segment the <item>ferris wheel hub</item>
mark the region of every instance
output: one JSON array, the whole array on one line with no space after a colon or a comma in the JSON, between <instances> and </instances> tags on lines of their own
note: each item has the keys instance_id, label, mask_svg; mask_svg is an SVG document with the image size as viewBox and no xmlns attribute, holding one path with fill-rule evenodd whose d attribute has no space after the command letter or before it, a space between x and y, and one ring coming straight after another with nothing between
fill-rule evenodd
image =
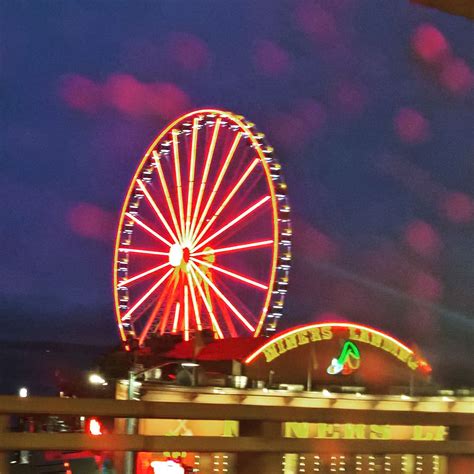
<instances>
[{"instance_id":1,"label":"ferris wheel hub","mask_svg":"<svg viewBox=\"0 0 474 474\"><path fill-rule=\"evenodd\" d=\"M168 254L169 264L174 267L182 266L180 265L184 264L188 264L191 256L191 250L187 247L183 247L180 243L176 243L171 246Z\"/></svg>"},{"instance_id":2,"label":"ferris wheel hub","mask_svg":"<svg viewBox=\"0 0 474 474\"><path fill-rule=\"evenodd\" d=\"M174 267L176 267L180 265L183 259L183 249L180 244L175 244L171 245L168 256L169 258L169 263Z\"/></svg>"}]
</instances>

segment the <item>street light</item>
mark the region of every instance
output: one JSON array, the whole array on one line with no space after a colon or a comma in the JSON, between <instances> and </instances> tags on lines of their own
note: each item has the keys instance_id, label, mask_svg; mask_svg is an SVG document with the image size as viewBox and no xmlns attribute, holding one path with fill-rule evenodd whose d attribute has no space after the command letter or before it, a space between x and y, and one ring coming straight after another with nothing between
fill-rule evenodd
<instances>
[{"instance_id":1,"label":"street light","mask_svg":"<svg viewBox=\"0 0 474 474\"><path fill-rule=\"evenodd\" d=\"M29 460L30 454L28 450L21 450L19 456L19 464L29 464ZM32 420L27 417L23 417L22 419L23 431L29 431L29 427L28 426L29 424ZM25 387L21 387L18 392L19 397L22 398L27 398L28 396L28 389Z\"/></svg>"},{"instance_id":2,"label":"street light","mask_svg":"<svg viewBox=\"0 0 474 474\"><path fill-rule=\"evenodd\" d=\"M18 393L19 397L24 398L28 397L28 389L25 387L21 387Z\"/></svg>"},{"instance_id":3,"label":"street light","mask_svg":"<svg viewBox=\"0 0 474 474\"><path fill-rule=\"evenodd\" d=\"M180 364L182 365L180 366L187 368L194 368L199 367L200 364L199 364L195 362L184 362Z\"/></svg>"},{"instance_id":4,"label":"street light","mask_svg":"<svg viewBox=\"0 0 474 474\"><path fill-rule=\"evenodd\" d=\"M93 373L89 375L89 382L94 385L100 385L105 386L109 384L106 381L100 374L97 373Z\"/></svg>"}]
</instances>

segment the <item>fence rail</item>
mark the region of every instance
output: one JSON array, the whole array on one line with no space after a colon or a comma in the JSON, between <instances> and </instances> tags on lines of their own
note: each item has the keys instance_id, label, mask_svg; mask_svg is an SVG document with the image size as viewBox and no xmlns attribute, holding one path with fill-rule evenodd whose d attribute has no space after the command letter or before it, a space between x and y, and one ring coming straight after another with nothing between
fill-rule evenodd
<instances>
[{"instance_id":1,"label":"fence rail","mask_svg":"<svg viewBox=\"0 0 474 474\"><path fill-rule=\"evenodd\" d=\"M59 434L55 433L5 433L0 435L0 447L5 450L36 450L40 451L55 450L65 451L70 450L110 451L112 446L114 451L151 451L155 452L168 451L247 453L307 453L316 452L320 454L332 454L336 451L341 454L433 454L444 455L463 454L474 455L474 446L472 442L466 441L408 441L364 440L335 440L312 439L280 438L272 439L270 444L267 439L260 437L242 437L236 438L213 436L155 436L110 434L94 437L82 434L70 433Z\"/></svg>"},{"instance_id":2,"label":"fence rail","mask_svg":"<svg viewBox=\"0 0 474 474\"><path fill-rule=\"evenodd\" d=\"M241 404L157 401L137 401L102 399L87 399L44 397L32 397L22 398L10 396L0 396L0 414L17 415L46 415L103 416L107 417L130 418L182 419L197 420L249 420L306 422L388 424L466 426L474 426L474 403L470 412L420 410L414 405L412 410L380 409L375 406L370 408L339 408L320 406L304 406L286 405L273 406L257 404ZM352 405L357 407L357 402Z\"/></svg>"},{"instance_id":3,"label":"fence rail","mask_svg":"<svg viewBox=\"0 0 474 474\"><path fill-rule=\"evenodd\" d=\"M474 464L474 405L470 399L453 399L444 404L430 398L414 400L408 403L388 397L382 397L364 400L354 399L325 400L317 397L288 397L238 394L213 395L189 389L189 393L171 393L164 391L154 395L158 401L142 401L40 397L26 397L0 396L0 452L16 450L44 451L53 450L63 451L78 450L128 452L148 452L183 451L204 453L219 452L236 454L236 473L241 474L274 474L281 471L281 455L285 453L352 454L389 454L436 455L447 456L448 472L462 472L460 463ZM40 415L112 417L121 419L235 420L239 422L239 437L212 436L162 436L110 433L95 437L82 433L7 433L7 421L9 415L32 416ZM427 439L409 440L365 439L315 439L282 437L284 422L380 425L435 426L447 427L448 439L441 441ZM0 454L0 474L3 468Z\"/></svg>"}]
</instances>

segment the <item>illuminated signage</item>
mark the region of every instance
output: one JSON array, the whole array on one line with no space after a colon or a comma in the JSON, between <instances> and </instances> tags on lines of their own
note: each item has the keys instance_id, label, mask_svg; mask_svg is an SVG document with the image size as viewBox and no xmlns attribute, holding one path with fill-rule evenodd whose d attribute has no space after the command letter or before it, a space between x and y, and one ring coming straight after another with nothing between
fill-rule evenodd
<instances>
[{"instance_id":1,"label":"illuminated signage","mask_svg":"<svg viewBox=\"0 0 474 474\"><path fill-rule=\"evenodd\" d=\"M330 365L327 369L327 373L331 375L338 375L336 374L348 375L352 373L359 368L360 364L360 354L358 349L356 345L351 341L346 341L343 346L341 353L338 358L333 358Z\"/></svg>"},{"instance_id":2,"label":"illuminated signage","mask_svg":"<svg viewBox=\"0 0 474 474\"><path fill-rule=\"evenodd\" d=\"M193 436L193 432L187 425L187 420L176 420L177 424L170 430L164 435L168 436ZM183 451L184 452L169 452L167 451L162 454L168 458L179 459L183 459L187 457L187 452Z\"/></svg>"},{"instance_id":3,"label":"illuminated signage","mask_svg":"<svg viewBox=\"0 0 474 474\"><path fill-rule=\"evenodd\" d=\"M424 426L416 425L412 426L392 425L364 424L344 423L340 424L320 423L294 422L285 422L285 437L300 438L334 439L349 440L401 440L424 441L444 441L447 437L447 428L444 426Z\"/></svg>"},{"instance_id":4,"label":"illuminated signage","mask_svg":"<svg viewBox=\"0 0 474 474\"><path fill-rule=\"evenodd\" d=\"M262 353L267 363L271 362L283 354L304 345L332 340L337 332L337 336L350 341L367 344L380 349L394 356L412 370L420 369L426 372L430 371L429 364L415 355L412 350L394 338L390 336L372 328L350 323L319 323L290 330L273 338L258 349L245 360L248 365ZM356 364L354 355L359 349L352 343L353 354L346 356L352 358L351 363ZM337 365L333 369L336 371Z\"/></svg>"},{"instance_id":5,"label":"illuminated signage","mask_svg":"<svg viewBox=\"0 0 474 474\"><path fill-rule=\"evenodd\" d=\"M153 469L154 474L185 474L184 468L180 465L173 461L169 460L170 461L154 461L150 464Z\"/></svg>"},{"instance_id":6,"label":"illuminated signage","mask_svg":"<svg viewBox=\"0 0 474 474\"><path fill-rule=\"evenodd\" d=\"M146 429L149 434L172 436L194 436L196 435L211 436L237 437L239 432L239 423L235 420L208 420L204 422L200 420L188 420L155 419L151 420L147 420ZM195 465L196 460L199 456L197 453L184 451L164 451L152 453L140 453L138 464L140 467L137 473L151 473L148 469L153 463L167 463L174 467L172 463L177 465L190 467ZM154 464L161 467L165 464ZM169 472L165 470L156 472Z\"/></svg>"}]
</instances>

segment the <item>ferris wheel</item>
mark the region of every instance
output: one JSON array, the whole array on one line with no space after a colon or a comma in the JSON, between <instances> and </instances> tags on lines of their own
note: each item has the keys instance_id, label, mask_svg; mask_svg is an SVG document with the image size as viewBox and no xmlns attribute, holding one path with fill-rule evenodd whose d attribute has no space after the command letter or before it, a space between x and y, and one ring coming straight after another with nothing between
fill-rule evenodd
<instances>
[{"instance_id":1,"label":"ferris wheel","mask_svg":"<svg viewBox=\"0 0 474 474\"><path fill-rule=\"evenodd\" d=\"M182 116L168 126L152 143L135 172L121 211L116 240L114 260L114 294L116 315L122 340L135 339L141 345L154 334L181 334L188 341L197 331L211 330L216 338L255 336L275 330L277 321L280 317L287 288L291 254L291 227L286 187L281 175L281 166L273 156L273 150L253 124L230 112L207 109L192 112Z\"/></svg>"}]
</instances>

